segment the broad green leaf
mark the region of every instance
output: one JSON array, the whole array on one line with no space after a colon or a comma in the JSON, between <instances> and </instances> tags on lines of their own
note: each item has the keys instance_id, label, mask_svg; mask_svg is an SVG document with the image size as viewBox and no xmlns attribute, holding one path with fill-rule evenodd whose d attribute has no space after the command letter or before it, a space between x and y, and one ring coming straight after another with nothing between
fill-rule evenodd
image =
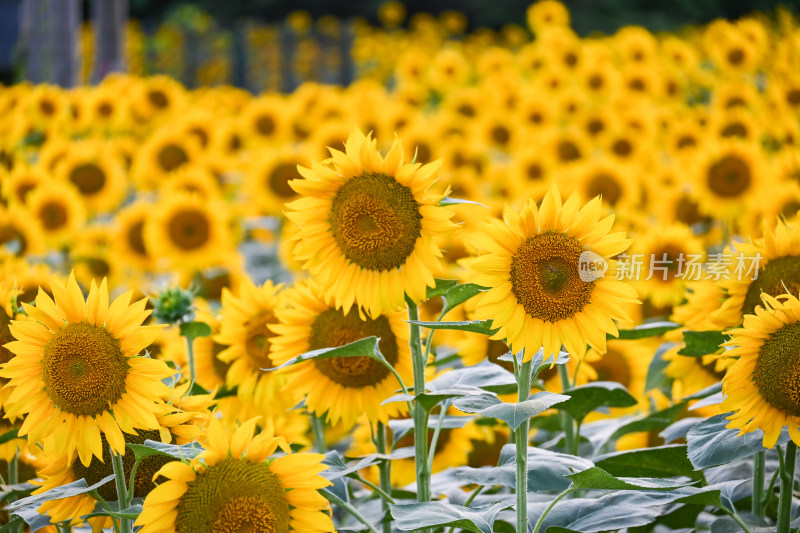
<instances>
[{"instance_id":1,"label":"broad green leaf","mask_svg":"<svg viewBox=\"0 0 800 533\"><path fill-rule=\"evenodd\" d=\"M664 354L672 348L678 345L675 343L662 343L656 351L649 365L645 385L645 391L658 390L665 394L667 398L672 398L671 393L673 380L665 374L665 370L670 363L663 358Z\"/></svg>"},{"instance_id":2,"label":"broad green leaf","mask_svg":"<svg viewBox=\"0 0 800 533\"><path fill-rule=\"evenodd\" d=\"M142 458L152 454L142 449L149 448L158 454L173 457L177 459L181 459L192 460L204 451L201 445L196 442L193 442L181 445L164 443L147 439L142 445L130 444L126 445L133 450L138 460L139 454L143 454Z\"/></svg>"},{"instance_id":3,"label":"broad green leaf","mask_svg":"<svg viewBox=\"0 0 800 533\"><path fill-rule=\"evenodd\" d=\"M492 533L497 514L503 509L507 508L508 504L498 503L484 507L469 508L438 501L436 502L418 503L402 505L390 505L390 511L395 520L393 525L402 531L412 531L418 529L438 526L445 527L455 527L478 533Z\"/></svg>"},{"instance_id":4,"label":"broad green leaf","mask_svg":"<svg viewBox=\"0 0 800 533\"><path fill-rule=\"evenodd\" d=\"M687 433L688 458L697 470L701 469L726 464L738 459L749 457L765 449L762 444L763 438L763 431L759 429L739 436L739 429L727 429L726 425L730 422L725 418L731 414L727 413L714 416L693 426ZM789 440L788 432L785 428L779 437L778 444L783 444Z\"/></svg>"},{"instance_id":5,"label":"broad green leaf","mask_svg":"<svg viewBox=\"0 0 800 533\"><path fill-rule=\"evenodd\" d=\"M720 331L683 331L683 338L685 346L678 351L679 355L695 357L699 357L717 352L723 343L727 341L729 337L725 335Z\"/></svg>"},{"instance_id":6,"label":"broad green leaf","mask_svg":"<svg viewBox=\"0 0 800 533\"><path fill-rule=\"evenodd\" d=\"M208 391L200 385L199 384L195 382L196 383L192 383L192 386L188 392L188 395L191 396L201 395L205 395L209 394L209 391Z\"/></svg>"},{"instance_id":7,"label":"broad green leaf","mask_svg":"<svg viewBox=\"0 0 800 533\"><path fill-rule=\"evenodd\" d=\"M238 392L238 386L229 387L228 385L224 385L216 391L214 398L219 399L227 397L236 396Z\"/></svg>"},{"instance_id":8,"label":"broad green leaf","mask_svg":"<svg viewBox=\"0 0 800 533\"><path fill-rule=\"evenodd\" d=\"M405 435L414 431L413 419L408 418L404 419L389 420L389 427L392 431L393 447ZM446 416L442 423L442 429L449 429L462 428L476 417L470 416ZM438 423L438 416L429 418L428 423L428 430L434 430Z\"/></svg>"},{"instance_id":9,"label":"broad green leaf","mask_svg":"<svg viewBox=\"0 0 800 533\"><path fill-rule=\"evenodd\" d=\"M191 341L192 340L197 338L210 336L212 333L212 328L206 323L198 321L194 321L190 322L182 322L179 327L180 331L180 335L185 337Z\"/></svg>"},{"instance_id":10,"label":"broad green leaf","mask_svg":"<svg viewBox=\"0 0 800 533\"><path fill-rule=\"evenodd\" d=\"M525 421L557 404L568 400L568 396L543 391L529 396L525 401L517 403L505 403L495 396L487 394L465 397L454 401L454 406L462 411L502 420L514 431Z\"/></svg>"},{"instance_id":11,"label":"broad green leaf","mask_svg":"<svg viewBox=\"0 0 800 533\"><path fill-rule=\"evenodd\" d=\"M700 417L687 417L679 420L670 425L660 432L659 435L664 441L666 445L680 439L685 438L688 432L692 427L705 419Z\"/></svg>"},{"instance_id":12,"label":"broad green leaf","mask_svg":"<svg viewBox=\"0 0 800 533\"><path fill-rule=\"evenodd\" d=\"M27 482L10 485L0 485L0 502L6 502L9 498L18 499L21 497L28 496L31 492L40 487Z\"/></svg>"},{"instance_id":13,"label":"broad green leaf","mask_svg":"<svg viewBox=\"0 0 800 533\"><path fill-rule=\"evenodd\" d=\"M646 323L629 330L619 330L619 334L616 338L608 334L607 339L617 339L632 340L658 336L680 327L680 325L669 321L662 321L660 322L656 322Z\"/></svg>"},{"instance_id":14,"label":"broad green leaf","mask_svg":"<svg viewBox=\"0 0 800 533\"><path fill-rule=\"evenodd\" d=\"M440 279L436 278L435 281L435 288L427 287L426 294L426 299L429 300L438 297L444 296L448 289L452 288L458 284L458 280L444 279Z\"/></svg>"},{"instance_id":15,"label":"broad green leaf","mask_svg":"<svg viewBox=\"0 0 800 533\"><path fill-rule=\"evenodd\" d=\"M470 299L480 293L487 290L485 287L470 283L465 283L454 286L448 289L443 296L444 302L444 306L442 312L442 316L446 315L460 304Z\"/></svg>"},{"instance_id":16,"label":"broad green leaf","mask_svg":"<svg viewBox=\"0 0 800 533\"><path fill-rule=\"evenodd\" d=\"M650 414L640 419L632 421L624 425L615 431L611 437L611 441L629 433L661 430L671 425L677 417L685 408L685 403L681 402L665 409Z\"/></svg>"},{"instance_id":17,"label":"broad green leaf","mask_svg":"<svg viewBox=\"0 0 800 533\"><path fill-rule=\"evenodd\" d=\"M310 351L295 357L277 367L263 370L274 371L305 361L315 359L321 359L337 357L368 357L376 360L387 366L390 366L381 353L379 349L379 338L372 336L349 343L339 347L325 348Z\"/></svg>"},{"instance_id":18,"label":"broad green leaf","mask_svg":"<svg viewBox=\"0 0 800 533\"><path fill-rule=\"evenodd\" d=\"M702 474L695 471L686 454L687 447L683 445L667 445L663 446L611 453L595 458L595 464L615 476L626 475L641 477L660 477L685 476L695 479L702 479Z\"/></svg>"},{"instance_id":19,"label":"broad green leaf","mask_svg":"<svg viewBox=\"0 0 800 533\"><path fill-rule=\"evenodd\" d=\"M463 331L483 334L489 336L493 335L498 331L491 328L492 320L489 319L481 321L467 321L445 322L429 322L409 320L406 322L430 329L441 329Z\"/></svg>"},{"instance_id":20,"label":"broad green leaf","mask_svg":"<svg viewBox=\"0 0 800 533\"><path fill-rule=\"evenodd\" d=\"M488 207L483 204L473 201L464 199L445 197L438 202L438 206L462 205L463 204L480 206L488 209Z\"/></svg>"},{"instance_id":21,"label":"broad green leaf","mask_svg":"<svg viewBox=\"0 0 800 533\"><path fill-rule=\"evenodd\" d=\"M143 507L141 504L136 504L119 511L100 510L81 517L83 519L87 519L100 516L109 516L119 518L135 520L141 514Z\"/></svg>"},{"instance_id":22,"label":"broad green leaf","mask_svg":"<svg viewBox=\"0 0 800 533\"><path fill-rule=\"evenodd\" d=\"M718 382L697 392L689 396L684 397L683 400L689 401L692 400L704 399L718 393L722 391L722 386L721 382Z\"/></svg>"},{"instance_id":23,"label":"broad green leaf","mask_svg":"<svg viewBox=\"0 0 800 533\"><path fill-rule=\"evenodd\" d=\"M572 480L574 487L580 489L613 490L671 490L689 485L692 483L678 482L672 480L656 478L645 478L615 477L599 467L592 467L592 468L576 473L564 476Z\"/></svg>"},{"instance_id":24,"label":"broad green leaf","mask_svg":"<svg viewBox=\"0 0 800 533\"><path fill-rule=\"evenodd\" d=\"M628 407L638 404L637 400L621 384L613 382L596 381L564 392L570 399L559 405L558 409L566 411L576 420L583 420L591 412L601 407Z\"/></svg>"}]
</instances>

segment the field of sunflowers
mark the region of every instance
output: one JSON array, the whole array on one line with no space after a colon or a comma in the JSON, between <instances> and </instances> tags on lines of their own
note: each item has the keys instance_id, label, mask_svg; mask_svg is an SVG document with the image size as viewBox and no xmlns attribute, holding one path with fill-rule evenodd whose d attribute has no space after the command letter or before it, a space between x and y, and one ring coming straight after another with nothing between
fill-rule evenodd
<instances>
[{"instance_id":1,"label":"field of sunflowers","mask_svg":"<svg viewBox=\"0 0 800 533\"><path fill-rule=\"evenodd\" d=\"M89 530L193 533L362 531L377 532L774 532L787 533L800 528L800 492L795 471L800 419L800 22L786 9L657 35L628 26L609 36L578 37L570 28L568 10L556 0L541 0L527 10L527 30L461 34L456 13L407 28L361 27L351 49L360 74L348 87L306 82L290 93L255 94L227 86L188 89L168 76L108 75L101 83L70 89L24 83L0 88L0 407L0 532Z\"/></svg>"}]
</instances>

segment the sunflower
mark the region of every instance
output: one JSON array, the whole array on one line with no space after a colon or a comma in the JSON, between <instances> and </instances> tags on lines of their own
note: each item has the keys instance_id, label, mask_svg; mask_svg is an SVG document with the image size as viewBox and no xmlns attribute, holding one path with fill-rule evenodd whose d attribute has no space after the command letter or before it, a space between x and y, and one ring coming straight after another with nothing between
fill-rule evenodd
<instances>
[{"instance_id":1,"label":"sunflower","mask_svg":"<svg viewBox=\"0 0 800 533\"><path fill-rule=\"evenodd\" d=\"M229 366L227 371L226 382L230 387L238 386L238 394L244 401L252 403L269 412L279 411L293 407L289 399L284 399L278 392L285 381L281 376L262 370L274 367L269 355L274 335L267 325L278 323L275 314L281 288L268 281L263 286L256 286L246 277L240 283L236 294L225 288L222 292L221 324L219 333L213 337L213 341L227 347L216 355L218 359Z\"/></svg>"},{"instance_id":2,"label":"sunflower","mask_svg":"<svg viewBox=\"0 0 800 533\"><path fill-rule=\"evenodd\" d=\"M641 276L635 282L638 292L643 299L648 298L655 307L666 307L679 304L684 295L685 281L704 277L707 272L700 270L705 258L703 243L697 238L689 227L681 224L662 225L653 227L638 238L631 252L632 256L640 255L643 264Z\"/></svg>"},{"instance_id":3,"label":"sunflower","mask_svg":"<svg viewBox=\"0 0 800 533\"><path fill-rule=\"evenodd\" d=\"M331 297L324 297L318 284L309 281L297 285L285 292L286 306L275 311L279 323L269 326L274 334L270 356L274 366L279 366L298 354L313 350L340 346L370 336L380 337L379 347L385 358L406 382L411 379L411 363L407 331L402 314L388 313L366 318L354 307L346 312L335 307ZM285 391L293 391L297 400L305 396L307 409L321 417L326 415L332 426L341 422L346 427L352 426L360 415L365 414L370 421L387 423L388 419L406 413L403 403L380 404L400 387L397 380L387 368L373 359L364 357L320 359L297 365L289 370Z\"/></svg>"},{"instance_id":4,"label":"sunflower","mask_svg":"<svg viewBox=\"0 0 800 533\"><path fill-rule=\"evenodd\" d=\"M231 435L227 435L220 422L212 418L206 451L189 464L172 461L156 473L168 479L153 490L145 499L143 511L135 523L145 533L169 530L179 533L210 533L214 531L238 531L243 530L297 532L311 533L335 531L329 513L330 505L318 491L331 483L317 474L327 468L321 464L324 455L308 453L292 454L284 439L275 436L269 427L254 437L255 420L247 421ZM276 458L269 458L279 447L286 454Z\"/></svg>"},{"instance_id":5,"label":"sunflower","mask_svg":"<svg viewBox=\"0 0 800 533\"><path fill-rule=\"evenodd\" d=\"M298 151L292 149L259 153L258 157L253 157L244 177L243 192L246 200L254 205L254 213L275 216L280 215L285 208L285 203L297 198L297 194L290 184L291 180L301 179L296 167L301 164L308 164L308 158Z\"/></svg>"},{"instance_id":6,"label":"sunflower","mask_svg":"<svg viewBox=\"0 0 800 533\"><path fill-rule=\"evenodd\" d=\"M45 249L44 233L38 220L31 218L28 210L19 205L12 205L7 208L0 208L0 245L4 251L18 257L26 257L44 253Z\"/></svg>"},{"instance_id":7,"label":"sunflower","mask_svg":"<svg viewBox=\"0 0 800 533\"><path fill-rule=\"evenodd\" d=\"M574 165L567 169L565 177L566 184L579 195L581 201L587 201L597 196L601 197L604 203L616 210L624 213L637 204L641 197L637 168L630 164L620 163L607 156L601 156Z\"/></svg>"},{"instance_id":8,"label":"sunflower","mask_svg":"<svg viewBox=\"0 0 800 533\"><path fill-rule=\"evenodd\" d=\"M37 471L42 479L41 487L35 490L33 494L39 494L60 486L82 479L91 485L114 473L110 448L106 437L101 435L102 457L93 457L87 466L79 462L69 462L56 445L45 450L42 459L43 467ZM140 430L135 434L124 433L125 443L142 445L147 440L184 443L192 440L185 437L190 435L196 438L205 438L201 429L188 423L196 413L179 411L159 416L160 429ZM130 482L131 473L136 474L133 483L135 498L145 498L155 487L156 473L166 464L178 460L171 457L159 454L146 457L141 461L134 473L135 454L129 453L123 456L123 467L126 479ZM69 521L72 526L81 523L80 517L91 513L98 501L90 494L79 495L45 502L38 509L39 513L49 515L52 522L57 523ZM117 501L118 497L114 482L110 481L97 489L99 495L106 501ZM111 527L111 520L106 517L95 517L87 520L94 531L99 533L105 527Z\"/></svg>"},{"instance_id":9,"label":"sunflower","mask_svg":"<svg viewBox=\"0 0 800 533\"><path fill-rule=\"evenodd\" d=\"M556 0L539 0L528 7L526 14L528 25L533 32L541 31L542 29L554 26L561 27L568 27L570 24L570 14L568 9L563 3Z\"/></svg>"},{"instance_id":10,"label":"sunflower","mask_svg":"<svg viewBox=\"0 0 800 533\"><path fill-rule=\"evenodd\" d=\"M404 164L402 148L396 139L385 158L380 155L372 138L355 129L348 139L345 152L332 149L331 168L314 162L311 169L299 166L298 170L305 179L292 181L291 186L303 197L289 204L288 218L299 226L299 241L295 248L295 257L325 286L325 291L346 314L356 299L356 287L365 287L357 303L375 318L384 310L394 310L404 305L404 293L417 302L425 300L426 287L434 285L433 273L441 269L441 253L433 237L446 234L453 228L450 209L436 207L440 197L426 192L435 180L440 164Z\"/></svg>"},{"instance_id":11,"label":"sunflower","mask_svg":"<svg viewBox=\"0 0 800 533\"><path fill-rule=\"evenodd\" d=\"M220 321L212 312L210 306L205 300L196 300L197 307L196 320L208 324L212 330L212 335L205 337L197 337L193 342L195 367L198 384L210 391L221 388L225 383L226 376L230 365L219 359L218 355L226 349L226 345L218 343L214 339L220 331Z\"/></svg>"},{"instance_id":12,"label":"sunflower","mask_svg":"<svg viewBox=\"0 0 800 533\"><path fill-rule=\"evenodd\" d=\"M154 257L164 258L173 265L186 269L197 269L222 263L233 253L230 232L227 206L221 202L207 201L195 194L178 193L164 196L153 208L144 226L144 238L145 250Z\"/></svg>"},{"instance_id":13,"label":"sunflower","mask_svg":"<svg viewBox=\"0 0 800 533\"><path fill-rule=\"evenodd\" d=\"M796 443L800 443L800 391L797 386L800 363L800 302L796 296L787 294L776 297L762 294L763 306L756 306L754 314L745 315L743 327L728 332L734 336L725 344L730 348L719 357L738 357L723 378L723 401L720 407L726 411L734 411L727 427L739 429L740 435L758 429L764 431L763 444L767 449L774 447L783 427L787 426L791 439Z\"/></svg>"},{"instance_id":14,"label":"sunflower","mask_svg":"<svg viewBox=\"0 0 800 533\"><path fill-rule=\"evenodd\" d=\"M761 304L761 295L766 294L774 297L788 292L792 293L800 290L800 227L778 220L774 226L764 225L763 238L749 243L737 243L735 253L731 253L731 276L718 282L727 295L719 310L713 314L711 318L725 327L732 327L741 324L744 316L754 313L756 307Z\"/></svg>"},{"instance_id":15,"label":"sunflower","mask_svg":"<svg viewBox=\"0 0 800 533\"><path fill-rule=\"evenodd\" d=\"M209 166L197 164L188 164L171 173L169 179L160 187L159 194L163 196L168 196L172 194L191 194L199 197L206 201L217 201L221 199L222 195L222 190L220 180L212 171Z\"/></svg>"},{"instance_id":16,"label":"sunflower","mask_svg":"<svg viewBox=\"0 0 800 533\"><path fill-rule=\"evenodd\" d=\"M287 113L287 105L284 99L274 96L261 96L251 100L241 114L241 132L247 144L257 144L265 142L279 143L286 139L290 133L289 120Z\"/></svg>"},{"instance_id":17,"label":"sunflower","mask_svg":"<svg viewBox=\"0 0 800 533\"><path fill-rule=\"evenodd\" d=\"M43 183L47 182L49 177L47 173L42 165L28 165L23 163L15 166L13 170L2 177L0 184L2 188L2 195L5 200L10 203L15 203L24 204L28 195Z\"/></svg>"},{"instance_id":18,"label":"sunflower","mask_svg":"<svg viewBox=\"0 0 800 533\"><path fill-rule=\"evenodd\" d=\"M705 150L697 164L694 181L701 211L711 216L728 219L742 215L751 204L760 201L760 191L767 190L771 177L765 168L764 156L758 145L752 143L724 142Z\"/></svg>"},{"instance_id":19,"label":"sunflower","mask_svg":"<svg viewBox=\"0 0 800 533\"><path fill-rule=\"evenodd\" d=\"M579 266L583 252L587 252L592 264L606 262L609 272L615 272L616 261L610 258L623 252L630 244L623 233L609 233L614 220L613 214L601 219L602 203L597 197L581 208L577 195L572 195L563 206L558 189L554 185L538 207L532 200L519 213L506 209L504 222L496 220L487 226L487 234L478 237L477 247L488 253L467 262L473 271L469 281L491 288L482 295L476 313L478 319L492 319L492 327L498 329L492 339L507 339L507 344L515 353L525 349L525 360L529 360L543 346L546 359L557 354L563 344L572 356L580 358L586 353L586 343L601 353L605 352L607 334L617 335L617 328L612 319L630 320L622 307L624 303L638 301L632 287L609 276L582 282Z\"/></svg>"},{"instance_id":20,"label":"sunflower","mask_svg":"<svg viewBox=\"0 0 800 533\"><path fill-rule=\"evenodd\" d=\"M70 250L70 258L74 268L76 277L80 284L88 286L93 279L99 280L107 277L109 285L118 286L124 278L123 272L124 264L119 257L111 253L114 234L109 227L96 225L83 228L76 237L76 243Z\"/></svg>"},{"instance_id":21,"label":"sunflower","mask_svg":"<svg viewBox=\"0 0 800 533\"><path fill-rule=\"evenodd\" d=\"M134 428L158 429L156 413L160 413L163 405L152 399L168 392L161 380L174 374L165 363L136 355L152 342L160 328L139 325L150 314L145 309L146 299L129 305L131 293L123 294L109 305L108 288L104 279L99 286L92 282L87 301L83 296L72 273L66 285L54 278L51 283L54 300L40 289L35 306L22 304L31 320L12 321L10 331L16 340L4 346L16 356L3 366L0 376L10 380L6 386L13 388L4 408L10 417L25 417L20 432L33 442L51 439L62 448L70 461L78 454L82 463L87 466L93 456L102 457L101 432L117 453L125 454L123 431L134 433Z\"/></svg>"},{"instance_id":22,"label":"sunflower","mask_svg":"<svg viewBox=\"0 0 800 533\"><path fill-rule=\"evenodd\" d=\"M179 130L169 127L164 127L149 137L135 153L135 160L133 161L132 174L137 186L146 190L154 189L162 185L170 173L190 163L198 163L202 157L202 152L197 138L193 136L188 136Z\"/></svg>"},{"instance_id":23,"label":"sunflower","mask_svg":"<svg viewBox=\"0 0 800 533\"><path fill-rule=\"evenodd\" d=\"M144 232L145 224L149 215L153 212L154 205L141 202L136 202L117 212L114 218L116 236L112 241L113 254L118 255L121 261L141 271L148 271L153 269L155 265L155 257L149 253L145 243Z\"/></svg>"},{"instance_id":24,"label":"sunflower","mask_svg":"<svg viewBox=\"0 0 800 533\"><path fill-rule=\"evenodd\" d=\"M26 204L30 213L39 223L43 231L46 241L55 246L71 239L83 225L86 217L86 208L80 195L72 184L56 181L52 181L45 187L38 188L28 196Z\"/></svg>"}]
</instances>

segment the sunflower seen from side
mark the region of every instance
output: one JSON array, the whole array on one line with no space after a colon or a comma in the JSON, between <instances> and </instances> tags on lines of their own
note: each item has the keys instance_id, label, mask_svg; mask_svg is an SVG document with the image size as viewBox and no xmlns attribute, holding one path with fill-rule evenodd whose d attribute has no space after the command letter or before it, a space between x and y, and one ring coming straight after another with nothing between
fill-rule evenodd
<instances>
[{"instance_id":1,"label":"sunflower seen from side","mask_svg":"<svg viewBox=\"0 0 800 533\"><path fill-rule=\"evenodd\" d=\"M505 340L514 353L525 350L524 360L529 360L542 347L546 358L557 355L562 345L575 357L582 358L589 346L601 354L606 352L606 335L619 333L613 320L631 321L624 309L625 304L638 301L635 290L625 282L614 279L617 262L612 258L627 249L630 243L623 232L610 233L614 218L613 214L602 218L602 204L598 196L581 208L577 195L573 195L563 204L558 190L554 185L538 207L532 200L519 213L506 208L504 221L496 220L489 223L485 234L477 236L476 248L487 251L484 255L465 261L472 270L466 280L490 288L481 295L475 315L479 320L492 319L492 328L497 330L492 339ZM585 259L601 268L603 263L608 265L605 275L585 281L581 278L580 265Z\"/></svg>"},{"instance_id":2,"label":"sunflower seen from side","mask_svg":"<svg viewBox=\"0 0 800 533\"><path fill-rule=\"evenodd\" d=\"M355 306L347 311L334 305L332 298L324 296L320 287L314 281L306 281L286 291L286 305L275 312L280 323L270 326L274 334L270 356L275 366L280 366L299 354L318 349L337 347L371 336L380 337L379 350L405 382L410 382L412 373L408 331L402 312L386 313L375 316L363 316ZM389 418L405 414L405 405L399 402L381 405L382 401L393 395L400 386L393 374L379 362L365 355L353 357L335 357L304 362L290 367L285 390L295 392L298 400L305 395L307 409L319 416L325 415L332 426L340 422L346 427L352 427L360 415L365 414L370 421L388 423Z\"/></svg>"},{"instance_id":3,"label":"sunflower seen from side","mask_svg":"<svg viewBox=\"0 0 800 533\"><path fill-rule=\"evenodd\" d=\"M145 298L130 305L131 291L110 302L107 284L104 279L99 286L93 281L86 301L74 277L70 275L66 285L54 278L51 283L54 300L40 290L33 305L23 304L29 319L12 321L9 329L15 340L4 345L15 356L3 366L0 376L10 380L6 386L12 389L4 407L8 416L24 418L19 434L28 436L30 443L51 440L60 444L69 462L77 454L84 465L88 465L92 457L102 457L102 434L117 453L125 454L124 432L135 433L136 429L158 429L157 415L168 409L158 398L168 396L169 390L162 380L174 373L165 363L137 355L155 339L160 327L140 325L151 312L145 310Z\"/></svg>"},{"instance_id":4,"label":"sunflower seen from side","mask_svg":"<svg viewBox=\"0 0 800 533\"><path fill-rule=\"evenodd\" d=\"M434 238L448 234L455 226L450 222L451 210L437 206L441 197L427 192L437 178L440 161L422 166L416 163L406 164L401 144L397 139L385 157L378 152L375 140L355 129L348 138L344 152L331 149L332 157L323 164L313 162L311 168L297 167L304 180L292 180L291 185L302 197L288 204L287 216L300 228L294 254L321 284L326 294L346 313L356 304L362 306L372 317L403 307L405 294L417 303L426 299L426 287L435 285L433 274L441 269L441 252Z\"/></svg>"},{"instance_id":5,"label":"sunflower seen from side","mask_svg":"<svg viewBox=\"0 0 800 533\"><path fill-rule=\"evenodd\" d=\"M796 444L800 442L800 302L795 295L786 294L775 297L763 293L762 298L763 306L757 306L754 313L744 316L743 327L727 332L733 336L725 345L730 348L718 357L728 358L739 357L728 370L722 382L724 399L720 407L725 412L733 412L726 427L740 429L740 435L759 429L764 431L763 444L765 448L773 448L784 426L788 427L790 437Z\"/></svg>"},{"instance_id":6,"label":"sunflower seen from side","mask_svg":"<svg viewBox=\"0 0 800 533\"><path fill-rule=\"evenodd\" d=\"M209 533L223 531L292 532L317 533L335 531L329 513L330 505L318 491L331 483L318 474L327 468L321 463L325 455L312 453L292 453L284 438L274 437L270 426L254 436L256 420L252 419L240 426L232 435L227 433L219 421L212 417L206 451L189 463L171 462L161 468L157 474L167 479L156 487L145 499L143 510L135 523L145 533L172 531L179 533ZM286 454L276 458L271 457L279 448Z\"/></svg>"}]
</instances>

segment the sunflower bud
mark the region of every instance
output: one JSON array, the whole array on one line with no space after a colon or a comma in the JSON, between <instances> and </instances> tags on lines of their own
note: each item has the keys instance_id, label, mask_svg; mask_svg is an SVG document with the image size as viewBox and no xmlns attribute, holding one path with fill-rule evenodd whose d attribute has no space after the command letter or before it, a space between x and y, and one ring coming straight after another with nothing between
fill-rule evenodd
<instances>
[{"instance_id":1,"label":"sunflower bud","mask_svg":"<svg viewBox=\"0 0 800 533\"><path fill-rule=\"evenodd\" d=\"M154 309L153 315L159 323L164 323L175 324L179 322L184 322L193 321L195 312L193 303L194 293L190 290L185 290L179 287L164 289L153 300Z\"/></svg>"}]
</instances>

